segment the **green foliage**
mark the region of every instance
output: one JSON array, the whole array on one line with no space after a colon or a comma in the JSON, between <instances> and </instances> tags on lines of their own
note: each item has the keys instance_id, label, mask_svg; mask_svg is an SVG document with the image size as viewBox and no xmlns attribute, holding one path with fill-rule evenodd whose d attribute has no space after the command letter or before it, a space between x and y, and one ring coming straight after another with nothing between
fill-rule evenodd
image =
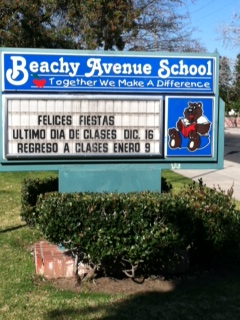
<instances>
[{"instance_id":1,"label":"green foliage","mask_svg":"<svg viewBox=\"0 0 240 320\"><path fill-rule=\"evenodd\" d=\"M171 191L173 187L172 186L172 185L166 178L162 176L161 179L161 192L163 193L167 193Z\"/></svg>"},{"instance_id":2,"label":"green foliage","mask_svg":"<svg viewBox=\"0 0 240 320\"><path fill-rule=\"evenodd\" d=\"M240 213L236 208L236 206L232 198L233 188L232 188L226 192L219 187L210 189L204 186L201 178L198 184L194 183L183 188L182 193L176 197L177 207L180 208L186 208L186 211L181 210L181 220L178 219L177 223L180 227L191 247L192 251L199 260L203 259L207 259L216 255L224 253L231 248L235 248L239 246L240 234ZM179 218L180 211L176 214Z\"/></svg>"},{"instance_id":3,"label":"green foliage","mask_svg":"<svg viewBox=\"0 0 240 320\"><path fill-rule=\"evenodd\" d=\"M48 192L58 191L58 179L56 176L55 178L51 177L50 178L42 179L25 179L22 184L21 195L21 208L20 215L22 219L23 220L30 226L34 226L36 221L37 217L35 210L35 206L37 201L37 198L40 194Z\"/></svg>"},{"instance_id":4,"label":"green foliage","mask_svg":"<svg viewBox=\"0 0 240 320\"><path fill-rule=\"evenodd\" d=\"M240 101L238 100L239 101L235 101L230 104L230 110L234 110L235 112L237 117L237 113L239 113L240 111Z\"/></svg>"},{"instance_id":5,"label":"green foliage","mask_svg":"<svg viewBox=\"0 0 240 320\"><path fill-rule=\"evenodd\" d=\"M0 2L1 17L0 22L0 47L35 48L43 48L89 50L114 50L157 51L168 51L201 52L206 51L198 41L192 38L193 29L190 23L188 15L183 8L184 0L106 0L86 0L82 1L70 0L51 1L47 0L32 0L31 2L23 0L13 1L4 0Z\"/></svg>"},{"instance_id":6,"label":"green foliage","mask_svg":"<svg viewBox=\"0 0 240 320\"><path fill-rule=\"evenodd\" d=\"M168 222L165 218L166 212L161 209L162 198L159 193L142 192L144 193L135 193L123 194L107 193L103 194L99 193L60 194L58 193L46 194L39 197L37 205L37 210L39 214L38 226L44 233L47 239L56 243L61 243L71 249L77 247L85 257L88 257L93 265L101 264L104 272L108 274L112 272L116 274L121 269L125 271L135 267L140 271L147 273L158 265L158 273L172 258L169 252L184 247L181 237L176 230L175 226ZM109 270L109 262L111 267L115 266L116 270ZM164 195L164 199L169 195ZM167 203L170 201L163 200ZM167 209L171 206L168 204Z\"/></svg>"},{"instance_id":7,"label":"green foliage","mask_svg":"<svg viewBox=\"0 0 240 320\"><path fill-rule=\"evenodd\" d=\"M41 194L45 194L43 193L58 191L58 177L49 177L45 179L24 179L22 184L21 197L21 208L20 215L23 221L24 221L31 227L35 225L38 216L35 211L35 206L37 201L37 197ZM162 192L166 193L172 191L172 184L168 182L165 177L161 177Z\"/></svg>"},{"instance_id":8,"label":"green foliage","mask_svg":"<svg viewBox=\"0 0 240 320\"><path fill-rule=\"evenodd\" d=\"M107 1L103 0L92 0L78 1L74 0L64 1L35 0L28 3L23 0L17 1L1 1L0 6L1 15L0 28L0 42L2 47L17 47L69 49L92 49L101 48L107 50L111 50L116 47L121 51L125 44L123 40L122 35L134 29L135 22L134 21L138 13L133 6L133 2L129 0L111 0Z\"/></svg>"},{"instance_id":9,"label":"green foliage","mask_svg":"<svg viewBox=\"0 0 240 320\"><path fill-rule=\"evenodd\" d=\"M42 278L35 275L33 256L26 248L32 247L33 244L42 239L36 230L24 226L20 227L19 214L20 199L19 198L22 180L27 177L35 177L49 176L49 172L6 172L0 174L1 182L1 190L0 194L1 204L0 214L1 218L0 243L1 248L0 263L1 267L0 278L0 318L10 320L22 319L26 320L39 319L77 319L82 318L86 320L95 319L112 319L116 320L131 319L147 320L152 319L166 319L170 320L183 319L189 319L202 320L203 316L207 319L236 319L238 313L240 280L239 275L239 264L228 264L227 268L219 272L210 273L204 276L204 285L199 286L199 282L189 278L191 283L189 287L187 279L165 282L159 287L159 294L148 293L131 295L123 293L119 287L120 294L110 294L86 292L82 289L76 293L69 291L69 287L59 290L52 286L52 282L46 281ZM161 289L166 290L166 285L172 289L166 294L162 294ZM148 290L151 282L146 281ZM182 295L180 289L186 289ZM176 188L172 177L173 188ZM193 309L197 311L193 317ZM224 301L221 305L218 301ZM175 180L179 179L176 174ZM175 173L171 172L171 176Z\"/></svg>"},{"instance_id":10,"label":"green foliage","mask_svg":"<svg viewBox=\"0 0 240 320\"><path fill-rule=\"evenodd\" d=\"M228 89L226 91L226 96L224 100L226 103L226 111L234 110L237 114L238 113L240 112L240 76L239 78L240 70L240 54L238 54L236 58L235 64L234 67L232 74L232 80L234 81L229 81L228 85Z\"/></svg>"},{"instance_id":11,"label":"green foliage","mask_svg":"<svg viewBox=\"0 0 240 320\"><path fill-rule=\"evenodd\" d=\"M146 276L153 273L159 273L177 269L188 249L193 262L199 262L224 253L228 250L239 247L240 233L240 213L237 209L232 198L233 188L226 192L216 188L210 189L205 187L201 179L196 183L184 186L179 194L173 196L169 193L148 192L134 193L82 193L62 194L50 191L57 190L57 178L42 181L38 180L29 180L24 182L21 215L30 226L35 224L48 240L57 244L61 243L67 248L78 253L79 257L93 266L101 266L101 270L104 274L113 276L125 274L134 278L136 274ZM170 191L172 186L163 178L164 189Z\"/></svg>"},{"instance_id":12,"label":"green foliage","mask_svg":"<svg viewBox=\"0 0 240 320\"><path fill-rule=\"evenodd\" d=\"M200 180L200 183L185 186L180 194L173 197L169 194L161 194L148 192L140 193L118 194L111 193L101 194L96 193L66 194L51 193L40 197L37 206L39 214L38 226L49 240L58 243L62 243L71 249L79 247L83 256L88 256L93 265L101 264L106 274L138 268L138 271L145 275L151 272L159 272L176 267L180 261L182 252L188 247L192 256L201 259L212 257L238 245L239 241L240 227L239 223L240 215L232 200L232 188L227 194L221 190L205 188Z\"/></svg>"}]
</instances>

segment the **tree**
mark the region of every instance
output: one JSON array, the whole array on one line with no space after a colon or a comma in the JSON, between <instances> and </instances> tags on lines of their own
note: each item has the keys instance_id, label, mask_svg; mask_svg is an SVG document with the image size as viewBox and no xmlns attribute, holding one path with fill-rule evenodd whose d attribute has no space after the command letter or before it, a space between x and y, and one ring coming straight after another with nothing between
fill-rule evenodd
<instances>
[{"instance_id":1,"label":"tree","mask_svg":"<svg viewBox=\"0 0 240 320\"><path fill-rule=\"evenodd\" d=\"M95 49L99 47L106 50L114 48L123 49L124 45L122 38L122 34L131 30L134 28L135 11L131 0L67 0L61 0L57 1L51 0L32 0L30 4L27 0L12 1L6 0L0 2L0 45L3 47L9 46L10 47L61 48L84 49Z\"/></svg>"},{"instance_id":2,"label":"tree","mask_svg":"<svg viewBox=\"0 0 240 320\"><path fill-rule=\"evenodd\" d=\"M234 47L239 47L240 45L240 14L238 13L234 13L232 16L232 20L228 23L219 27L219 31L221 35L221 40L227 45L231 45Z\"/></svg>"},{"instance_id":3,"label":"tree","mask_svg":"<svg viewBox=\"0 0 240 320\"><path fill-rule=\"evenodd\" d=\"M236 92L237 90L240 97L240 54L238 54L236 58L236 60L234 68L234 85L236 89Z\"/></svg>"},{"instance_id":4,"label":"tree","mask_svg":"<svg viewBox=\"0 0 240 320\"><path fill-rule=\"evenodd\" d=\"M134 9L132 0L87 0L78 1L72 1L72 7L67 9L67 14L65 18L65 21L73 32L75 38L84 49L99 49L110 50L114 49L123 50L125 44L122 36L124 33L133 32L135 25L135 20L137 13Z\"/></svg>"},{"instance_id":5,"label":"tree","mask_svg":"<svg viewBox=\"0 0 240 320\"><path fill-rule=\"evenodd\" d=\"M236 60L234 68L234 76L232 88L232 99L231 108L235 110L233 111L240 112L240 54L238 54Z\"/></svg>"},{"instance_id":6,"label":"tree","mask_svg":"<svg viewBox=\"0 0 240 320\"><path fill-rule=\"evenodd\" d=\"M181 13L181 10L184 4L184 0L135 0L134 3L135 9L138 13L138 17L136 20L137 35L126 37L127 46L133 50L160 51L185 52L190 51L194 52L207 51L197 40L192 38L193 29L189 26L191 25L188 13L186 12Z\"/></svg>"},{"instance_id":7,"label":"tree","mask_svg":"<svg viewBox=\"0 0 240 320\"><path fill-rule=\"evenodd\" d=\"M32 0L31 2L24 0L13 1L9 0L2 0L0 4L0 46L5 47L61 48L82 49L127 50L139 50L150 51L154 50L181 51L206 51L201 46L198 41L191 39L192 29L188 27L189 23L188 15L179 13L179 8L183 5L185 0L57 0Z\"/></svg>"},{"instance_id":8,"label":"tree","mask_svg":"<svg viewBox=\"0 0 240 320\"><path fill-rule=\"evenodd\" d=\"M236 112L240 112L240 54L238 54L236 60L233 71L232 69L231 71L229 59L225 57L220 57L219 80L219 94L221 98L225 101L226 107L226 111L234 110Z\"/></svg>"},{"instance_id":9,"label":"tree","mask_svg":"<svg viewBox=\"0 0 240 320\"><path fill-rule=\"evenodd\" d=\"M226 106L226 110L228 110L230 109L230 105L233 98L232 85L232 74L230 66L230 63L228 58L224 56L220 56L219 67L219 94L221 98L225 101Z\"/></svg>"},{"instance_id":10,"label":"tree","mask_svg":"<svg viewBox=\"0 0 240 320\"><path fill-rule=\"evenodd\" d=\"M9 46L10 47L33 47L40 48L44 47L49 48L59 48L64 47L68 48L72 46L72 43L69 43L57 26L56 16L61 20L61 12L52 1L42 1L34 0L30 3L24 0L14 1L5 0L0 2L0 45L3 47Z\"/></svg>"}]
</instances>

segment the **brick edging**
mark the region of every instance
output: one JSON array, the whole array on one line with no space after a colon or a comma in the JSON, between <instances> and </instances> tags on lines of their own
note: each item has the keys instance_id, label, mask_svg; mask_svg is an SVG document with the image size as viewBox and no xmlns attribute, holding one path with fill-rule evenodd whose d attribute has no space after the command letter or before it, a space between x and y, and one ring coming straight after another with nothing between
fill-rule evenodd
<instances>
[{"instance_id":1,"label":"brick edging","mask_svg":"<svg viewBox=\"0 0 240 320\"><path fill-rule=\"evenodd\" d=\"M59 249L57 245L54 245L46 241L40 241L34 245L35 270L37 275L43 276L48 279L59 278L70 278L74 276L74 261L72 257L65 251Z\"/></svg>"}]
</instances>

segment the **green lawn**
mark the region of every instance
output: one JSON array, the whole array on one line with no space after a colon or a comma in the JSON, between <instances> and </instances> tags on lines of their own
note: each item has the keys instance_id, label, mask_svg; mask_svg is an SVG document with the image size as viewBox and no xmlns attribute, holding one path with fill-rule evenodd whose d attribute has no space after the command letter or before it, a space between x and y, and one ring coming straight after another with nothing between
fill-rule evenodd
<instances>
[{"instance_id":1,"label":"green lawn","mask_svg":"<svg viewBox=\"0 0 240 320\"><path fill-rule=\"evenodd\" d=\"M201 277L201 281L186 285L184 279L178 286L173 286L173 291L166 293L155 292L128 296L120 295L74 293L57 289L45 280L35 276L33 255L29 249L41 236L35 229L29 229L19 217L21 184L24 178L35 177L46 177L55 173L0 173L0 198L1 202L0 215L0 319L9 320L35 320L39 319L44 320L90 319L121 320L128 319L145 320L188 320L192 319L217 320L237 320L240 316L240 272L225 272L222 276L217 275ZM174 185L174 192L179 192L181 185L190 181L172 172L164 171L163 175ZM228 266L233 270L233 266Z\"/></svg>"}]
</instances>

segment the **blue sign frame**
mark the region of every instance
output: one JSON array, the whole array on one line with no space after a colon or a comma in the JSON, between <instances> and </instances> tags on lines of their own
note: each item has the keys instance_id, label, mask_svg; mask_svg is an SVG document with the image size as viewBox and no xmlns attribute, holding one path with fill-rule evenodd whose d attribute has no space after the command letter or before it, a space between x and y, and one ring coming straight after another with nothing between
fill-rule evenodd
<instances>
[{"instance_id":1,"label":"blue sign frame","mask_svg":"<svg viewBox=\"0 0 240 320\"><path fill-rule=\"evenodd\" d=\"M210 55L203 55L199 56L195 55L181 54L176 55L170 54L156 54L130 53L122 52L117 54L97 52L86 53L81 51L73 52L64 50L60 52L56 50L30 50L27 52L16 50L7 50L2 51L2 92L66 92L70 93L79 92L96 92L141 93L167 93L214 94L216 91L216 75L217 61L216 56Z\"/></svg>"},{"instance_id":2,"label":"blue sign frame","mask_svg":"<svg viewBox=\"0 0 240 320\"><path fill-rule=\"evenodd\" d=\"M160 122L159 132L163 151L158 157L129 158L73 159L22 159L17 157L13 159L7 159L3 158L4 133L0 131L0 171L43 170L61 170L65 169L70 171L79 170L79 164L82 164L81 171L87 170L92 171L95 167L98 172L103 167L107 170L124 169L126 165L132 170L137 167L144 171L146 165L154 171L159 169L194 168L219 168L223 167L224 115L224 104L218 97L218 76L219 54L200 53L122 52L81 51L71 50L33 49L0 48L0 59L1 81L0 86L1 108L3 108L3 97L9 95L25 95L30 94L38 97L49 95L50 98L61 95L91 95L105 94L111 96L111 94L125 95L130 97L134 95L154 97L160 94L163 98L163 118ZM186 145L182 144L174 148L170 141L169 130L174 128L179 131L177 124L178 120L183 117L184 110L188 107L190 103L202 103L203 114L210 123L207 144L203 147L198 146L195 150L189 150L187 141ZM2 124L6 121L1 111L0 120Z\"/></svg>"},{"instance_id":3,"label":"blue sign frame","mask_svg":"<svg viewBox=\"0 0 240 320\"><path fill-rule=\"evenodd\" d=\"M188 97L166 97L165 134L168 138L165 147L165 157L214 157L213 153L214 137L213 133L215 130L214 111L215 99L212 97L206 97L200 96ZM196 120L190 122L188 116L185 112L190 110L192 117L194 112L193 107L199 113ZM195 126L199 126L199 131L203 128L204 132L198 132Z\"/></svg>"}]
</instances>

